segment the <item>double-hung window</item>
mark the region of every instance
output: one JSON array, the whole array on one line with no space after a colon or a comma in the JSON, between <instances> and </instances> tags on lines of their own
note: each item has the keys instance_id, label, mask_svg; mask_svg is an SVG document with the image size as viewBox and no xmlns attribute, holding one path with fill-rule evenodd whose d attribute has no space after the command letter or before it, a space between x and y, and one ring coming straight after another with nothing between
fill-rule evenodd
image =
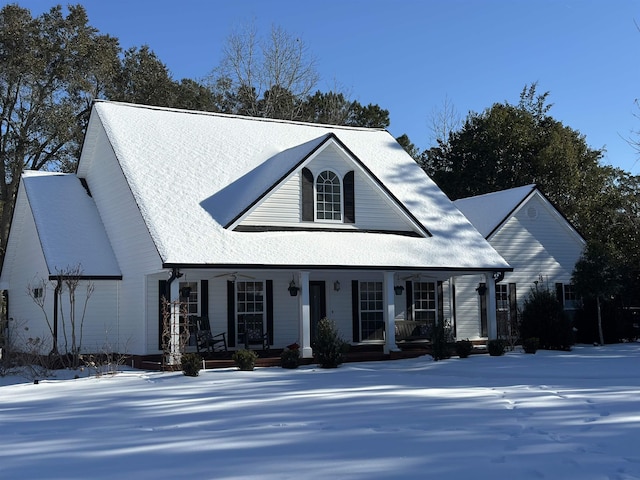
<instances>
[{"instance_id":1,"label":"double-hung window","mask_svg":"<svg viewBox=\"0 0 640 480\"><path fill-rule=\"evenodd\" d=\"M262 342L262 337L264 330L265 300L264 283L259 281L236 282L237 333L237 343L240 345L248 345Z\"/></svg>"},{"instance_id":2,"label":"double-hung window","mask_svg":"<svg viewBox=\"0 0 640 480\"><path fill-rule=\"evenodd\" d=\"M181 332L184 331L185 325L189 332L189 336L188 345L192 346L195 345L195 333L196 329L195 320L199 313L199 294L198 287L199 283L197 282L179 282L180 301L182 306L181 311ZM183 314L186 314L186 318L183 318Z\"/></svg>"},{"instance_id":3,"label":"double-hung window","mask_svg":"<svg viewBox=\"0 0 640 480\"><path fill-rule=\"evenodd\" d=\"M437 305L436 284L433 282L413 282L413 314L414 320L423 323L424 334L430 332L435 325L437 313Z\"/></svg>"},{"instance_id":4,"label":"double-hung window","mask_svg":"<svg viewBox=\"0 0 640 480\"><path fill-rule=\"evenodd\" d=\"M361 337L362 340L384 340L384 322L383 291L383 286L382 282L360 282L359 302Z\"/></svg>"}]
</instances>

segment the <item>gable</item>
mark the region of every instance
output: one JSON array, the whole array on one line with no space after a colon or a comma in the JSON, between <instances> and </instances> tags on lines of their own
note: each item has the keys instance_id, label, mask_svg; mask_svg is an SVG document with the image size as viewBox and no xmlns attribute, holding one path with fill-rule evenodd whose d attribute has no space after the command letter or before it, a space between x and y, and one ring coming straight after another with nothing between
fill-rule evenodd
<instances>
[{"instance_id":1,"label":"gable","mask_svg":"<svg viewBox=\"0 0 640 480\"><path fill-rule=\"evenodd\" d=\"M508 220L495 232L489 240L494 244L498 242L503 243L509 243L516 247L520 245L526 249L527 239L542 246L551 257L558 258L570 258L569 262L572 268L584 248L585 241L563 216L537 191L525 200Z\"/></svg>"},{"instance_id":2,"label":"gable","mask_svg":"<svg viewBox=\"0 0 640 480\"><path fill-rule=\"evenodd\" d=\"M393 232L404 234L426 236L425 229L411 219L403 207L388 194L381 186L342 146L336 139L330 138L292 173L258 202L237 222L231 228L241 231L249 231L287 229L330 229L352 231L356 230ZM330 172L339 180L341 208L343 216L340 221L317 219L316 181L323 172Z\"/></svg>"}]
</instances>

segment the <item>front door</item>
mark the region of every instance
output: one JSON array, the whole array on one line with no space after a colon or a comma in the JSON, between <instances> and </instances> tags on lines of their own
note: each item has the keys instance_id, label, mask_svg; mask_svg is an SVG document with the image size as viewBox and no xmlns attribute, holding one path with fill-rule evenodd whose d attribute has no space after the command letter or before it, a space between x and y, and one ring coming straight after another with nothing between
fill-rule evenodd
<instances>
[{"instance_id":1,"label":"front door","mask_svg":"<svg viewBox=\"0 0 640 480\"><path fill-rule=\"evenodd\" d=\"M316 337L318 323L322 318L326 317L326 298L325 281L310 281L309 284L310 318L311 324L311 342L313 343Z\"/></svg>"}]
</instances>

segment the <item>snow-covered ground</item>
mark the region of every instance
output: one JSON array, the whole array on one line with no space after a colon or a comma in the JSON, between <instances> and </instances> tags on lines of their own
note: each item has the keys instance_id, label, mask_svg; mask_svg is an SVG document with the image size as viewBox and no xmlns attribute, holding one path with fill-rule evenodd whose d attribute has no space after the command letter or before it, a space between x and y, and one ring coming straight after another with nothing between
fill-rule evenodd
<instances>
[{"instance_id":1,"label":"snow-covered ground","mask_svg":"<svg viewBox=\"0 0 640 480\"><path fill-rule=\"evenodd\" d=\"M167 373L129 370L110 376L43 380L38 385L12 377L0 377L0 479L203 479L207 478L314 479L530 479L640 479L640 343L602 346L577 346L570 352L510 353L503 357L478 356L434 362L428 357L408 360L346 364L332 371L309 366L294 370L261 367L250 373L229 369L203 371L198 378L185 377L181 372Z\"/></svg>"}]
</instances>

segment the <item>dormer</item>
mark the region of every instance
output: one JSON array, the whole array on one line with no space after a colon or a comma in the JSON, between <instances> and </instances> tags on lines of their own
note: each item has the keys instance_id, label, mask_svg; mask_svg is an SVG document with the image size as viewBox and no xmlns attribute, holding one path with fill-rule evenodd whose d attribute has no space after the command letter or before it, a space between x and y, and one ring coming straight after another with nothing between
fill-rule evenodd
<instances>
[{"instance_id":1,"label":"dormer","mask_svg":"<svg viewBox=\"0 0 640 480\"><path fill-rule=\"evenodd\" d=\"M365 231L415 236L429 236L428 232L386 188L348 149L334 134L330 134L304 158L276 185L267 192L229 227L237 231L312 230L336 231Z\"/></svg>"}]
</instances>

